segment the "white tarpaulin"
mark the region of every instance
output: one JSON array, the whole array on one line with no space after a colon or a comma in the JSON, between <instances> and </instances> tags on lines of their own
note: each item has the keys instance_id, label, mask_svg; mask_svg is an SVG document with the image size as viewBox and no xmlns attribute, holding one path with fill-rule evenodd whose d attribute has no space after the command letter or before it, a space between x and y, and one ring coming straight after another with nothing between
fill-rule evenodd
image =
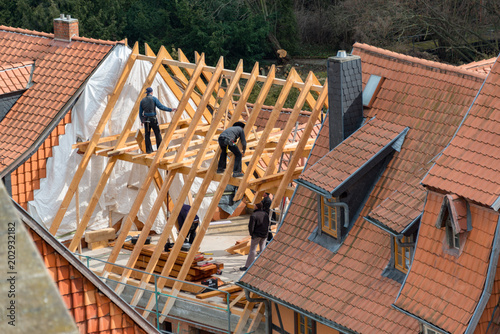
<instances>
[{"instance_id":1,"label":"white tarpaulin","mask_svg":"<svg viewBox=\"0 0 500 334\"><path fill-rule=\"evenodd\" d=\"M53 156L47 160L47 177L40 180L40 189L35 191L33 201L28 202L28 211L36 219L49 228L56 214L82 158L72 146L76 142L90 140L106 106L108 98L112 93L116 83L131 52L130 48L118 44L88 81L83 92L71 111L72 122L66 125L65 134L59 137L59 145L53 148ZM114 224L127 214L148 171L148 167L123 161L117 160L109 179L89 222L87 229L96 230L108 227L110 223ZM79 185L78 190L66 212L57 234L63 240L70 239L77 227L77 212L75 203L78 196L79 208L79 219L81 220L108 161L106 157L92 156ZM120 134L138 97L146 95L141 90L152 66L150 62L136 61L113 111L102 137ZM153 93L167 107L176 108L179 102L160 76L157 74L152 85ZM157 191L153 182L137 216L140 221L145 222L157 196ZM175 202L184 182L182 177L177 176L169 192ZM160 234L166 222L164 213L160 211L152 227L155 232ZM210 203L210 198L205 198L198 213L202 220ZM173 114L158 110L160 123L169 122ZM191 189L194 195L201 184L201 180L197 178ZM141 126L138 116L131 130L137 130ZM217 184L213 182L206 193L214 192ZM162 170L162 177L166 176ZM186 113L182 117L188 117Z\"/></svg>"}]
</instances>

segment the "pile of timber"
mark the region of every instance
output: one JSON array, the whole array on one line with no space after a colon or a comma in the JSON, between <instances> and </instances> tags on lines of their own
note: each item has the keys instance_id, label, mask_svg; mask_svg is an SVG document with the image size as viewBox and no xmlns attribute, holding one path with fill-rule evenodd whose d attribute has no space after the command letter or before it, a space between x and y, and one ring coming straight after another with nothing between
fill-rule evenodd
<instances>
[{"instance_id":1,"label":"pile of timber","mask_svg":"<svg viewBox=\"0 0 500 334\"><path fill-rule=\"evenodd\" d=\"M195 282L210 278L220 270L223 269L223 263L213 261L213 258L206 258L203 253L199 253L195 257L190 266L189 272L185 279L186 281ZM135 269L144 270L146 269L153 253L156 247L153 243L148 245L144 245L136 262L134 267ZM177 257L169 276L175 278L177 278L188 252L180 251ZM160 275L167 260L170 255L170 252L162 252L154 270L155 273ZM134 250L135 245L130 242L125 242L122 247L129 250Z\"/></svg>"}]
</instances>

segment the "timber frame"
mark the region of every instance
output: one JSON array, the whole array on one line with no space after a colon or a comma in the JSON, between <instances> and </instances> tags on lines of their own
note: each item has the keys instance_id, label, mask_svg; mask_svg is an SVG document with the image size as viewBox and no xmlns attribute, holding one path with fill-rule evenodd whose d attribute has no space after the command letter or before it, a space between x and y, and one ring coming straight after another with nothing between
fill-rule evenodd
<instances>
[{"instance_id":1,"label":"timber frame","mask_svg":"<svg viewBox=\"0 0 500 334\"><path fill-rule=\"evenodd\" d=\"M260 200L264 191L273 194L272 208L276 208L285 197L290 197L294 189L291 181L303 170L298 163L302 157L307 157L313 145L312 131L327 106L327 84L321 85L311 71L304 83L295 70L291 70L286 80L275 78L275 67L271 66L268 76L259 75L259 63L255 64L251 73L244 73L242 60L234 70L224 69L222 56L215 67L206 66L203 55L196 54L196 63L191 63L179 49L179 60L174 60L163 46L156 56L147 44L144 55L139 54L136 42L90 141L73 145L84 155L50 228L51 234L56 234L68 206L78 189L79 183L92 155L100 155L109 159L69 247L72 252L76 250L117 160L148 166L148 173L127 216L123 219L121 229L107 262L115 263L149 188L153 181L159 193L126 266L133 268L160 209L168 207L167 195L170 190L178 192L178 201L170 205L170 215L146 270L152 274L166 242L172 234L183 203L188 199L192 207L172 249L160 275L168 277L196 214L211 181L217 181L218 185L204 219L200 223L199 230L177 278L184 280L226 187L229 183L238 187L234 200L239 200L245 196L249 207ZM160 75L179 101L177 109L169 123L160 125L163 139L157 151L150 154L144 154L143 130L131 131L132 125L138 116L139 104L143 94L139 95L120 134L102 138L103 131L134 64L137 60L151 62L153 66L142 86L142 92L151 85L155 76ZM235 122L246 119L245 133L247 140L247 149L243 159L243 178L232 178L233 159L231 155L225 174L216 174L217 163L220 152L217 140L219 134ZM263 131L256 131L254 124L272 85L281 86L281 92ZM276 122L292 88L298 89L299 93L284 129L274 128ZM311 114L298 141L290 143L289 138L296 125L296 121L305 103L309 105ZM168 314L183 282L176 282L161 314ZM184 184L181 189L169 189L176 174L184 174ZM196 197L190 199L190 191L196 177L204 179ZM289 155L288 167L284 172L278 169L279 160L284 154ZM257 82L261 88L255 101L247 101ZM144 292L139 288L130 304L136 305ZM147 288L150 275L144 274L140 283L140 288ZM152 296L144 312L145 317L155 304L155 300ZM126 268L121 275L121 281L126 282L132 271ZM106 264L102 276L109 277L113 264ZM168 145L174 139L182 140L181 145ZM157 284L161 290L165 285L165 279L160 279ZM185 111L189 116L188 120L180 119ZM159 170L168 170L164 179ZM247 103L254 103L250 111L247 107ZM124 285L118 284L117 293ZM202 139L192 139L195 135Z\"/></svg>"}]
</instances>

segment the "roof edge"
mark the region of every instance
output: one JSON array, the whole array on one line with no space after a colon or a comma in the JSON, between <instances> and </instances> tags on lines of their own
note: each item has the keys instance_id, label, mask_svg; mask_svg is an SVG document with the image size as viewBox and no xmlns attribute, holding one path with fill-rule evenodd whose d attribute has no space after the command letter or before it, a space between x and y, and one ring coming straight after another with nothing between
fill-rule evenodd
<instances>
[{"instance_id":1,"label":"roof edge","mask_svg":"<svg viewBox=\"0 0 500 334\"><path fill-rule=\"evenodd\" d=\"M388 227L379 221L375 219L368 216L364 216L363 219L372 224L387 232L395 237L397 237L402 233L399 233L396 231Z\"/></svg>"},{"instance_id":2,"label":"roof edge","mask_svg":"<svg viewBox=\"0 0 500 334\"><path fill-rule=\"evenodd\" d=\"M47 38L55 40L54 38L54 34L21 28L10 27L8 26L0 25L0 31L4 31L12 33L16 33L29 35ZM70 41L77 41L98 44L112 45L121 44L125 44L124 41L117 41L103 40L84 37L79 37L73 36Z\"/></svg>"},{"instance_id":3,"label":"roof edge","mask_svg":"<svg viewBox=\"0 0 500 334\"><path fill-rule=\"evenodd\" d=\"M349 334L356 334L356 332L348 328L313 313L308 312L286 302L271 296L263 292L252 287L244 282L239 281L234 284L253 293L254 293L274 302L290 309L298 313L303 314L309 318L324 325L334 329L342 333Z\"/></svg>"},{"instance_id":4,"label":"roof edge","mask_svg":"<svg viewBox=\"0 0 500 334\"><path fill-rule=\"evenodd\" d=\"M474 312L464 334L473 333L476 328L478 323L487 304L491 295L492 290L495 277L496 270L500 254L500 215L499 215L493 243L492 248L492 252L490 257L490 261L487 273L487 276L484 289Z\"/></svg>"},{"instance_id":5,"label":"roof edge","mask_svg":"<svg viewBox=\"0 0 500 334\"><path fill-rule=\"evenodd\" d=\"M144 330L148 333L158 333L160 332L141 315L119 296L93 272L88 268L79 260L44 227L35 221L31 215L22 208L19 204L12 200L12 202L19 213L22 221L35 231L41 238L51 246L83 275L97 287L103 293L112 301L116 304Z\"/></svg>"},{"instance_id":6,"label":"roof edge","mask_svg":"<svg viewBox=\"0 0 500 334\"><path fill-rule=\"evenodd\" d=\"M357 48L366 52L379 55L380 56L397 60L404 62L409 62L413 64L436 70L446 71L451 74L462 75L470 77L476 80L484 80L487 76L487 75L461 68L457 66L440 63L438 62L410 56L380 48L363 43L356 42L353 46L353 49Z\"/></svg>"},{"instance_id":7,"label":"roof edge","mask_svg":"<svg viewBox=\"0 0 500 334\"><path fill-rule=\"evenodd\" d=\"M393 304L391 304L392 307L398 311L399 311L408 316L424 324L441 333L451 334L451 333L440 328L436 326L409 312Z\"/></svg>"}]
</instances>

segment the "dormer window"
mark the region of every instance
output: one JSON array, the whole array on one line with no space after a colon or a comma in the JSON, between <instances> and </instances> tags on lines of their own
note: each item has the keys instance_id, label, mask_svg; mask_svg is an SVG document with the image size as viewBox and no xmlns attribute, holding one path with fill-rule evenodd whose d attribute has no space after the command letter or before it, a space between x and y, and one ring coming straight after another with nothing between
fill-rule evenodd
<instances>
[{"instance_id":1,"label":"dormer window","mask_svg":"<svg viewBox=\"0 0 500 334\"><path fill-rule=\"evenodd\" d=\"M394 237L394 250L395 252L394 267L400 271L406 274L410 267L412 259L413 245L414 239L413 234L409 236L405 236L401 238L399 243L396 237Z\"/></svg>"},{"instance_id":2,"label":"dormer window","mask_svg":"<svg viewBox=\"0 0 500 334\"><path fill-rule=\"evenodd\" d=\"M336 198L330 198L328 199L320 195L321 199L321 226L322 232L326 233L334 238L338 238L339 234L338 213L338 207L331 206L331 204L336 202Z\"/></svg>"},{"instance_id":3,"label":"dormer window","mask_svg":"<svg viewBox=\"0 0 500 334\"><path fill-rule=\"evenodd\" d=\"M437 228L445 228L445 234L443 242L445 247L444 248L445 252L457 256L459 256L462 249L463 249L466 239L467 232L472 229L469 205L466 200L455 195L446 195L443 199L440 212L437 218L436 225Z\"/></svg>"}]
</instances>

